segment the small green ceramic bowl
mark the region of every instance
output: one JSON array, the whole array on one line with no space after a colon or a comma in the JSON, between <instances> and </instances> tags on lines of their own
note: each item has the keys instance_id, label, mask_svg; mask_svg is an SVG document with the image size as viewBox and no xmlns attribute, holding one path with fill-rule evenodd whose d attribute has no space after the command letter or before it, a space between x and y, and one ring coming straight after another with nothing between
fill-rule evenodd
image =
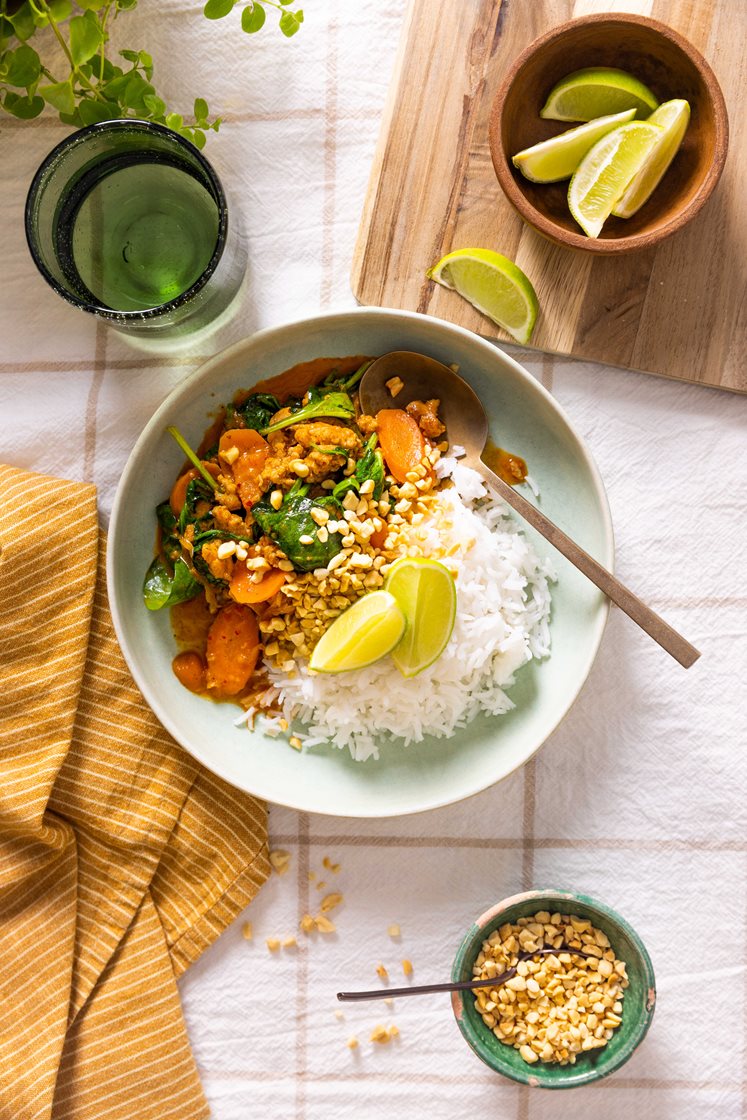
<instances>
[{"instance_id":1,"label":"small green ceramic bowl","mask_svg":"<svg viewBox=\"0 0 747 1120\"><path fill-rule=\"evenodd\" d=\"M476 1055L492 1069L515 1081L531 1086L553 1089L574 1088L597 1081L621 1067L630 1057L647 1032L653 1017L656 996L654 973L650 958L640 938L622 917L603 903L578 893L549 889L526 892L504 899L486 912L474 923L463 939L456 955L452 971L453 981L469 980L472 975L472 965L486 939L499 926L543 910L573 914L589 920L607 935L617 958L626 963L629 982L623 1000L622 1022L605 1047L579 1055L575 1064L563 1066L558 1064L538 1062L532 1065L525 1063L515 1048L500 1041L484 1023L475 1008L471 992L452 992L452 1005L461 1032Z\"/></svg>"}]
</instances>

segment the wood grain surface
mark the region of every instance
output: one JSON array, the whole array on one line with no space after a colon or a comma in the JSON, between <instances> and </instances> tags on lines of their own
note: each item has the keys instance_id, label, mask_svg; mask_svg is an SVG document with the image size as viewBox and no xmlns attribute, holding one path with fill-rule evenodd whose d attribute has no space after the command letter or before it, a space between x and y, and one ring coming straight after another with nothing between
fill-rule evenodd
<instances>
[{"instance_id":1,"label":"wood grain surface","mask_svg":"<svg viewBox=\"0 0 747 1120\"><path fill-rule=\"evenodd\" d=\"M488 337L511 340L457 295L426 280L424 270L450 250L471 245L495 249L515 260L535 284L541 308L531 347L741 392L747 392L747 158L747 0L410 0L362 217L352 270L352 289L360 303L419 310L457 323ZM551 244L522 222L499 189L487 141L492 99L509 64L532 40L553 26L580 15L613 10L647 15L672 26L701 51L715 71L726 100L730 126L729 154L721 181L701 213L687 227L653 249L616 258L571 251Z\"/></svg>"}]
</instances>

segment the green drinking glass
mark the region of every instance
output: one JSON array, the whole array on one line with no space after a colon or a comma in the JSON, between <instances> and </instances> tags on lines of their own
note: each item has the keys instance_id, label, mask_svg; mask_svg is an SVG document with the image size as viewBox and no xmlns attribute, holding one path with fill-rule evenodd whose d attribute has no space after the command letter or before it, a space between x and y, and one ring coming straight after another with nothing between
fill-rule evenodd
<instances>
[{"instance_id":1,"label":"green drinking glass","mask_svg":"<svg viewBox=\"0 0 747 1120\"><path fill-rule=\"evenodd\" d=\"M247 252L239 224L229 217L225 194L217 174L199 150L175 132L151 122L125 119L94 124L67 137L50 152L34 176L26 201L25 228L31 255L44 278L65 300L128 333L167 338L189 335L215 321L234 300L246 272Z\"/></svg>"}]
</instances>

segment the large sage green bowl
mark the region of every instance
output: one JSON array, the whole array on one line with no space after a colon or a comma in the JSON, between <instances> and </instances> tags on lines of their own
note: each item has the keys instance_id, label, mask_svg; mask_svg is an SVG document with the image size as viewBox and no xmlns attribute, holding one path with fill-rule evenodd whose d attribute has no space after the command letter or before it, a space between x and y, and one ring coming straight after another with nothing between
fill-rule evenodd
<instances>
[{"instance_id":1,"label":"large sage green bowl","mask_svg":"<svg viewBox=\"0 0 747 1120\"><path fill-rule=\"evenodd\" d=\"M474 923L461 942L453 964L452 979L458 981L472 979L472 966L485 941L493 931L502 925L544 910L575 915L589 920L606 934L617 959L625 962L629 983L623 998L622 1022L606 1046L579 1055L575 1064L563 1066L539 1061L531 1065L526 1063L514 1047L500 1041L483 1021L475 1007L471 992L452 992L452 1005L460 1030L475 1054L493 1070L513 1080L534 1087L554 1089L574 1088L594 1082L619 1069L631 1056L648 1031L654 1013L656 997L655 980L652 963L642 941L626 920L608 906L583 894L566 891L549 889L530 891L507 898L493 906Z\"/></svg>"},{"instance_id":2,"label":"large sage green bowl","mask_svg":"<svg viewBox=\"0 0 747 1120\"><path fill-rule=\"evenodd\" d=\"M523 456L540 490L540 507L604 565L613 565L613 540L609 511L600 477L587 449L554 399L527 371L494 345L459 327L415 313L365 308L312 318L263 330L210 359L168 396L138 439L122 475L112 513L107 557L109 597L117 636L136 683L165 728L200 762L238 787L270 801L307 811L344 816L383 817L411 813L451 803L490 786L526 762L564 717L586 679L600 643L608 611L607 599L531 529L526 531L542 556L551 554L559 577L552 589L551 658L522 667L510 692L516 708L502 717L479 717L449 739L429 739L407 747L383 742L379 759L355 764L346 752L327 745L298 754L283 741L233 724L240 710L228 703L216 703L190 693L180 685L170 669L175 650L167 612L149 613L142 604L142 579L155 550L155 506L167 496L184 458L164 429L175 424L195 446L219 404L232 398L235 391L311 358L416 349L447 363L456 362L488 409L493 441Z\"/></svg>"}]
</instances>

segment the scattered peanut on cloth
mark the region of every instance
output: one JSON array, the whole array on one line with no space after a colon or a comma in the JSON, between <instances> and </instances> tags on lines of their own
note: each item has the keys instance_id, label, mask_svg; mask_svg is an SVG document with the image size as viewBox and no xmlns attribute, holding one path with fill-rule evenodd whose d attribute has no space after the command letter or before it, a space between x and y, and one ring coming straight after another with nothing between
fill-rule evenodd
<instances>
[{"instance_id":1,"label":"scattered peanut on cloth","mask_svg":"<svg viewBox=\"0 0 747 1120\"><path fill-rule=\"evenodd\" d=\"M501 1041L516 1048L524 1061L530 1064L540 1061L574 1064L578 1055L605 1046L622 1020L624 990L628 985L625 963L617 959L606 935L585 918L542 911L501 926L485 940L472 968L475 980L501 976L505 971L516 968L516 975L495 989L475 988L475 1007L485 1023ZM558 952L520 961L519 954L554 947ZM571 952L575 949L591 955L585 958Z\"/></svg>"}]
</instances>

